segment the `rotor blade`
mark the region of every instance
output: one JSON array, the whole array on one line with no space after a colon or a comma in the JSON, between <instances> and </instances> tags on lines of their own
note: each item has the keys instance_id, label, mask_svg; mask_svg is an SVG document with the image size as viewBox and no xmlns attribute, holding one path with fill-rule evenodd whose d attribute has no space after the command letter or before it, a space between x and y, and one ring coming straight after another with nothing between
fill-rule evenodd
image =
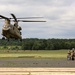
<instances>
[{"instance_id":1,"label":"rotor blade","mask_svg":"<svg viewBox=\"0 0 75 75\"><path fill-rule=\"evenodd\" d=\"M4 16L0 15L1 18L0 19L5 19L9 20L10 19Z\"/></svg>"},{"instance_id":2,"label":"rotor blade","mask_svg":"<svg viewBox=\"0 0 75 75\"><path fill-rule=\"evenodd\" d=\"M14 18L15 22L18 22L17 19L14 14L11 13L12 17Z\"/></svg>"},{"instance_id":3,"label":"rotor blade","mask_svg":"<svg viewBox=\"0 0 75 75\"><path fill-rule=\"evenodd\" d=\"M29 19L40 18L44 18L42 17L24 17L22 18L15 18L18 19ZM14 18L10 18L8 19L12 19Z\"/></svg>"},{"instance_id":4,"label":"rotor blade","mask_svg":"<svg viewBox=\"0 0 75 75\"><path fill-rule=\"evenodd\" d=\"M20 22L47 22L45 21L38 21L26 20L17 20Z\"/></svg>"}]
</instances>

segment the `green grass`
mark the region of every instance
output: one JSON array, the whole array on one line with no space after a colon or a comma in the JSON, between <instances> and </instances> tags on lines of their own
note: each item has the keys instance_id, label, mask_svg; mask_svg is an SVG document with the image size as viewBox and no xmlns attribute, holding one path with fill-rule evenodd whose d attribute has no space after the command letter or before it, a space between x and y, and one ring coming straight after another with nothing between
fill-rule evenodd
<instances>
[{"instance_id":1,"label":"green grass","mask_svg":"<svg viewBox=\"0 0 75 75\"><path fill-rule=\"evenodd\" d=\"M0 58L6 57L9 58L7 57L11 58L9 57L14 58L44 58L57 59L62 59L60 58L65 59L67 55L67 53L69 51L65 50L52 50L48 51L50 50L45 50L33 51L27 50L29 51L17 50L19 51L12 50L8 50L10 51L6 50L1 52L0 53Z\"/></svg>"}]
</instances>

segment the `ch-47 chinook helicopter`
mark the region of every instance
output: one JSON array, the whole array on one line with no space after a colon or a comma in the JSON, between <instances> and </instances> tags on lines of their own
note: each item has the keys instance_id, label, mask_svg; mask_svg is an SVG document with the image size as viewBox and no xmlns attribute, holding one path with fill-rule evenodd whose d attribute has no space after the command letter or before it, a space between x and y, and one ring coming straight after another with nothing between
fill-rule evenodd
<instances>
[{"instance_id":1,"label":"ch-47 chinook helicopter","mask_svg":"<svg viewBox=\"0 0 75 75\"><path fill-rule=\"evenodd\" d=\"M45 21L40 21L36 20L38 21L28 20L17 20L20 19L27 19L25 18L15 18L17 17L13 14L11 14L12 18L8 18L4 16L0 15L1 18L0 19L5 19L5 23L2 29L2 35L3 35L2 39L6 39L5 38L9 40L10 39L18 39L22 40L22 36L21 33L22 28L18 25L18 22L47 22ZM12 19L14 22L14 24L12 26L11 21ZM33 18L39 18L37 17L29 17L30 19Z\"/></svg>"}]
</instances>

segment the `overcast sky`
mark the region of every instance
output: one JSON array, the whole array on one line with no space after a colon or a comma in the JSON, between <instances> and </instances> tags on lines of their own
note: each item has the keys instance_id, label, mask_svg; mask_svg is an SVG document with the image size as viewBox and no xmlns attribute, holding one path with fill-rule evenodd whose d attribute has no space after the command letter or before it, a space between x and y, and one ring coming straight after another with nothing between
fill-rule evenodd
<instances>
[{"instance_id":1,"label":"overcast sky","mask_svg":"<svg viewBox=\"0 0 75 75\"><path fill-rule=\"evenodd\" d=\"M25 38L47 38L45 39L50 38L75 38L75 0L0 0L0 14L5 16L7 17L11 17L10 13L12 13L16 15L16 17L37 17L35 16L40 17L45 17L41 19L48 21L47 22L35 23L25 23L19 22L19 24L22 28L22 37ZM1 34L1 29L4 23L3 21L2 23L0 19L0 32ZM0 34L0 38L2 37Z\"/></svg>"}]
</instances>

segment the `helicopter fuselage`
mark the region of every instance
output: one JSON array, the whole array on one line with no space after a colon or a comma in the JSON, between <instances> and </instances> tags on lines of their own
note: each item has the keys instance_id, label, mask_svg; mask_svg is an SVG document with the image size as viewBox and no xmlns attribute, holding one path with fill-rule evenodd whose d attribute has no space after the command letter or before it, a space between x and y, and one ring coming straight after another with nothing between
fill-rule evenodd
<instances>
[{"instance_id":1,"label":"helicopter fuselage","mask_svg":"<svg viewBox=\"0 0 75 75\"><path fill-rule=\"evenodd\" d=\"M22 39L20 30L18 29L19 28L14 25L12 25L8 23L8 25L6 22L2 29L2 35L6 37L7 39L12 38L18 39Z\"/></svg>"},{"instance_id":2,"label":"helicopter fuselage","mask_svg":"<svg viewBox=\"0 0 75 75\"><path fill-rule=\"evenodd\" d=\"M17 20L20 19L27 19L36 18L40 18L38 17L34 17L20 18L16 18L16 16L15 15L11 13L11 16L14 18L9 18L2 15L0 15L1 18L0 19L5 19L5 23L2 29L3 40L4 38L5 40L5 36L7 39L13 38L14 39L18 39L22 40L21 32L22 28L18 25L18 22L45 22L47 21L43 21L39 20L41 21L35 20ZM15 22L14 23L12 26L11 21Z\"/></svg>"}]
</instances>

